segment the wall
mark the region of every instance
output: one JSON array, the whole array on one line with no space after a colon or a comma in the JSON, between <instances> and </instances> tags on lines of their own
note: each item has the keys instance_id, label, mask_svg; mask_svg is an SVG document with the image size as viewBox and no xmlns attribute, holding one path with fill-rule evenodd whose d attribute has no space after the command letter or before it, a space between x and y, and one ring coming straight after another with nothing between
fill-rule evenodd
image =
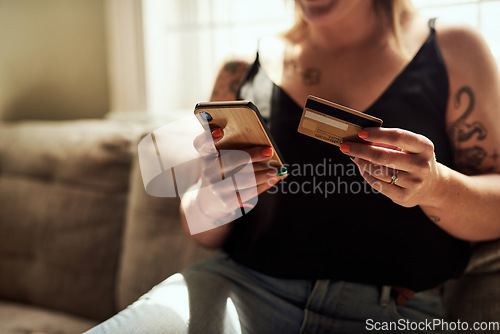
<instances>
[{"instance_id":1,"label":"wall","mask_svg":"<svg viewBox=\"0 0 500 334\"><path fill-rule=\"evenodd\" d=\"M107 58L105 15L105 0L0 0L0 119L5 120L34 119L68 119L102 117L109 109Z\"/></svg>"},{"instance_id":2,"label":"wall","mask_svg":"<svg viewBox=\"0 0 500 334\"><path fill-rule=\"evenodd\" d=\"M144 42L148 113L158 116L169 115L176 118L191 114L196 103L208 100L218 71L224 60L231 57L238 58L244 57L250 61L254 60L258 41L260 37L284 30L290 26L293 21L293 1L277 0L188 0L176 1L154 0L143 0Z\"/></svg>"},{"instance_id":3,"label":"wall","mask_svg":"<svg viewBox=\"0 0 500 334\"><path fill-rule=\"evenodd\" d=\"M498 64L500 64L500 40L498 37L498 32L500 29L500 21L497 19L500 12L500 0L413 0L413 2L419 9L423 16L430 17L436 17L440 20L460 22L470 25L479 30L488 44Z\"/></svg>"}]
</instances>

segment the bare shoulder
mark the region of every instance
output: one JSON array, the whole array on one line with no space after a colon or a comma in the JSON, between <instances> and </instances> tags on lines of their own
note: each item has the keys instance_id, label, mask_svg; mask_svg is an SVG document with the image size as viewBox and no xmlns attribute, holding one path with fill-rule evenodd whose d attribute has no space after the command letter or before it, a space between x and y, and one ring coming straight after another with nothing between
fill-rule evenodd
<instances>
[{"instance_id":1,"label":"bare shoulder","mask_svg":"<svg viewBox=\"0 0 500 334\"><path fill-rule=\"evenodd\" d=\"M466 77L472 80L484 73L494 69L498 70L494 57L492 55L488 45L483 37L478 30L473 27L468 25L438 20L436 24L437 35L437 40L447 66L450 76L456 76L460 79Z\"/></svg>"},{"instance_id":2,"label":"bare shoulder","mask_svg":"<svg viewBox=\"0 0 500 334\"><path fill-rule=\"evenodd\" d=\"M500 171L500 161L498 153L498 148L500 144L500 77L497 64L483 36L473 27L463 24L450 23L439 20L436 24L436 31L437 41L447 68L449 83L448 107L446 113L448 136L455 152L455 164L460 171L469 174L479 174Z\"/></svg>"},{"instance_id":3,"label":"bare shoulder","mask_svg":"<svg viewBox=\"0 0 500 334\"><path fill-rule=\"evenodd\" d=\"M214 82L210 101L232 101L237 99L238 90L248 71L255 60L258 46L257 42L253 40L245 40L243 41L239 41L238 45L232 46L225 58L220 64Z\"/></svg>"},{"instance_id":4,"label":"bare shoulder","mask_svg":"<svg viewBox=\"0 0 500 334\"><path fill-rule=\"evenodd\" d=\"M442 45L442 47L461 48L473 46L480 47L487 47L486 43L478 30L474 27L465 23L449 21L442 19L436 19L436 25L437 35Z\"/></svg>"}]
</instances>

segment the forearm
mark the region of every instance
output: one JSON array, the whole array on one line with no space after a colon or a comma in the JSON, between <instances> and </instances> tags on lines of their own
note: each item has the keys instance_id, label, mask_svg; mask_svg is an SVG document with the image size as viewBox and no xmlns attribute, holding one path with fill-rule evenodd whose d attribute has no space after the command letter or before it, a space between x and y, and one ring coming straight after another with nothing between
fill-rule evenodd
<instances>
[{"instance_id":1,"label":"forearm","mask_svg":"<svg viewBox=\"0 0 500 334\"><path fill-rule=\"evenodd\" d=\"M227 221L218 227L214 227L215 219L211 218L206 215L208 209L204 211L201 209L198 191L192 191L186 193L182 200L182 204L180 207L180 214L183 228L191 237L196 242L210 248L218 248L223 245L229 234L233 224ZM237 99L237 89L240 83L243 79L250 64L243 61L229 61L220 70L215 82L210 101L229 101ZM205 232L195 233L194 231L203 227L207 230ZM189 224L186 216L186 211L189 217ZM210 202L207 206L205 203L205 207L210 207ZM237 217L234 217L231 221Z\"/></svg>"},{"instance_id":2,"label":"forearm","mask_svg":"<svg viewBox=\"0 0 500 334\"><path fill-rule=\"evenodd\" d=\"M419 206L436 224L455 237L471 241L477 241L495 239L500 237L500 174L489 174L474 176L467 176L451 169L439 163L440 184L436 185L436 190L428 199L428 203Z\"/></svg>"},{"instance_id":3,"label":"forearm","mask_svg":"<svg viewBox=\"0 0 500 334\"><path fill-rule=\"evenodd\" d=\"M215 222L213 218L207 216L206 212L202 211L197 198L198 192L193 191L191 192L187 192L182 199L182 202L180 206L180 214L182 226L186 233L196 242L204 246L211 248L218 248L222 246L230 232L232 225L230 222L217 227L213 227ZM189 222L185 212L188 212ZM204 230L204 232L195 233L200 230Z\"/></svg>"}]
</instances>

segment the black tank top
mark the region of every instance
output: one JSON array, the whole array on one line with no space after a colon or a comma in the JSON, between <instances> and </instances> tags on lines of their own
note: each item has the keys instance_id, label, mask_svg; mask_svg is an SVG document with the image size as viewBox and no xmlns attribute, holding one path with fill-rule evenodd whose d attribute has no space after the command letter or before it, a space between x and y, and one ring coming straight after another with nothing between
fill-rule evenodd
<instances>
[{"instance_id":1,"label":"black tank top","mask_svg":"<svg viewBox=\"0 0 500 334\"><path fill-rule=\"evenodd\" d=\"M259 196L257 207L234 223L234 230L224 248L227 253L238 262L269 275L286 278L331 279L406 287L418 291L434 287L462 273L468 261L470 251L469 244L452 237L428 219L419 207L407 208L395 204L385 196L374 191L363 179L354 163L335 146L310 138L296 131L303 110L281 88L273 84L260 65L258 55L240 88L239 98L252 100L267 118L271 133L279 148L289 169L289 177ZM434 142L437 161L452 168L452 151L446 134L445 120L448 92L448 79L445 65L436 41L433 20L430 20L430 35L417 54L386 90L365 112L382 119L385 127L398 127L424 135Z\"/></svg>"}]
</instances>

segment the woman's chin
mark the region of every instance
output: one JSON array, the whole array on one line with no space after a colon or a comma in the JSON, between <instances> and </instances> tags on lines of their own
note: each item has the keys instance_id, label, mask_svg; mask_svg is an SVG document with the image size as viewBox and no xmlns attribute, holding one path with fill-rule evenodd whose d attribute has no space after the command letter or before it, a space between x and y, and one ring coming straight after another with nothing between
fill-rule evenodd
<instances>
[{"instance_id":1,"label":"woman's chin","mask_svg":"<svg viewBox=\"0 0 500 334\"><path fill-rule=\"evenodd\" d=\"M326 20L331 13L336 1L332 0L305 0L305 3L302 3L302 9L304 17L307 21L313 22Z\"/></svg>"}]
</instances>

